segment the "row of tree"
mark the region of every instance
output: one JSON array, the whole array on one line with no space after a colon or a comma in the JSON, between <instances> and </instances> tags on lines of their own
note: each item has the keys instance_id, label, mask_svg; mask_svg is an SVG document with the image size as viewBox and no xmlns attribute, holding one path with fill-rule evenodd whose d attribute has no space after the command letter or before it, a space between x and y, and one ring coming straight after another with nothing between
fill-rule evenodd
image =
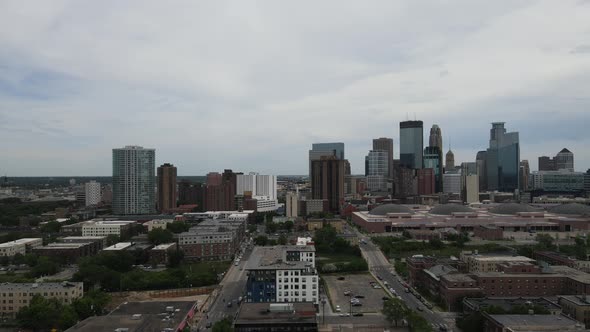
<instances>
[{"instance_id":1,"label":"row of tree","mask_svg":"<svg viewBox=\"0 0 590 332\"><path fill-rule=\"evenodd\" d=\"M411 332L429 332L433 330L429 322L416 312L407 307L399 298L391 298L384 301L383 305L382 312L386 319L397 327L403 320L406 320Z\"/></svg>"}]
</instances>

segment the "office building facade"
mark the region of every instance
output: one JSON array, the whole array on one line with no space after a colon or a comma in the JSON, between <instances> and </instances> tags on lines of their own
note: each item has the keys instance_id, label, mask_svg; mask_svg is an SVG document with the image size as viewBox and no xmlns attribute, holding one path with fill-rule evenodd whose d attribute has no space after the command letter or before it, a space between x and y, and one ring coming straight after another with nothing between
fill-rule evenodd
<instances>
[{"instance_id":1,"label":"office building facade","mask_svg":"<svg viewBox=\"0 0 590 332\"><path fill-rule=\"evenodd\" d=\"M339 213L341 207L344 202L344 187L345 165L344 160L337 159L333 156L328 157L323 157L319 160L312 160L311 179L311 183L312 199L324 199L328 200L329 211L336 213Z\"/></svg>"},{"instance_id":2,"label":"office building facade","mask_svg":"<svg viewBox=\"0 0 590 332\"><path fill-rule=\"evenodd\" d=\"M422 157L423 149L423 121L405 121L400 123L400 165L403 167L413 169L419 169L423 168L423 161Z\"/></svg>"},{"instance_id":3,"label":"office building facade","mask_svg":"<svg viewBox=\"0 0 590 332\"><path fill-rule=\"evenodd\" d=\"M489 147L487 150L487 156L486 165L488 190L495 190L505 192L512 192L520 188L519 181L520 157L519 132L507 132L504 126L505 122L494 122L490 133Z\"/></svg>"},{"instance_id":4,"label":"office building facade","mask_svg":"<svg viewBox=\"0 0 590 332\"><path fill-rule=\"evenodd\" d=\"M150 214L155 213L156 209L155 188L156 190L155 177L155 149L148 149L138 146L127 146L123 148L113 149L113 197L112 208L114 214L128 215L131 214Z\"/></svg>"},{"instance_id":5,"label":"office building facade","mask_svg":"<svg viewBox=\"0 0 590 332\"><path fill-rule=\"evenodd\" d=\"M158 210L161 212L165 212L170 210L176 208L177 204L177 169L173 164L166 163L157 168L158 181L157 179L158 187Z\"/></svg>"},{"instance_id":6,"label":"office building facade","mask_svg":"<svg viewBox=\"0 0 590 332\"><path fill-rule=\"evenodd\" d=\"M85 183L84 187L85 191L85 206L90 206L97 205L101 202L102 196L101 189L101 185L100 183L93 180L92 181Z\"/></svg>"},{"instance_id":7,"label":"office building facade","mask_svg":"<svg viewBox=\"0 0 590 332\"><path fill-rule=\"evenodd\" d=\"M445 171L453 171L455 168L455 162L454 153L449 149L450 150L446 153L445 160Z\"/></svg>"},{"instance_id":8,"label":"office building facade","mask_svg":"<svg viewBox=\"0 0 590 332\"><path fill-rule=\"evenodd\" d=\"M311 174L312 162L315 160L319 160L323 157L328 157L332 156L340 160L345 160L344 143L340 142L336 142L334 143L316 143L312 144L312 148L309 152L309 175L311 179Z\"/></svg>"},{"instance_id":9,"label":"office building facade","mask_svg":"<svg viewBox=\"0 0 590 332\"><path fill-rule=\"evenodd\" d=\"M387 152L387 171L386 178L390 179L393 178L393 156L394 152L393 145L393 138L387 138L381 137L383 138L373 139L373 150L379 150Z\"/></svg>"},{"instance_id":10,"label":"office building facade","mask_svg":"<svg viewBox=\"0 0 590 332\"><path fill-rule=\"evenodd\" d=\"M435 192L442 192L442 183L443 179L442 177L443 173L442 154L441 150L436 146L429 146L424 149L423 161L424 163L424 168L429 168L434 170L435 180Z\"/></svg>"}]
</instances>

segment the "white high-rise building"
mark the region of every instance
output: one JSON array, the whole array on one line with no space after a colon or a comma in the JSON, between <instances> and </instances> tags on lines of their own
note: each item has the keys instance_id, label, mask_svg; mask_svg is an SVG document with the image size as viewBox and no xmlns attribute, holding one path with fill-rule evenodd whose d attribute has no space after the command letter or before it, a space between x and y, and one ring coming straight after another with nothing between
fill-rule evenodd
<instances>
[{"instance_id":1,"label":"white high-rise building","mask_svg":"<svg viewBox=\"0 0 590 332\"><path fill-rule=\"evenodd\" d=\"M85 184L85 205L88 206L96 205L100 203L101 201L101 184L98 182L94 181L90 181Z\"/></svg>"},{"instance_id":2,"label":"white high-rise building","mask_svg":"<svg viewBox=\"0 0 590 332\"><path fill-rule=\"evenodd\" d=\"M156 212L155 181L155 149L148 149L138 146L127 146L123 148L113 149L113 197L112 206L114 214L150 214Z\"/></svg>"},{"instance_id":3,"label":"white high-rise building","mask_svg":"<svg viewBox=\"0 0 590 332\"><path fill-rule=\"evenodd\" d=\"M250 191L252 194L252 196L267 196L269 200L277 200L277 180L275 175L260 175L257 173L252 172L249 174L238 174L236 180L236 195L243 195L245 191Z\"/></svg>"}]
</instances>

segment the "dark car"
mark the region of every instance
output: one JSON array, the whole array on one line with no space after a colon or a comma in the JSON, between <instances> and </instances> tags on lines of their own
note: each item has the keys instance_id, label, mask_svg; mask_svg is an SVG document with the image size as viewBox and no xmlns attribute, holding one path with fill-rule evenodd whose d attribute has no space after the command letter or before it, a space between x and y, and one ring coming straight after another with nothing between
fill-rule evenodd
<instances>
[{"instance_id":1,"label":"dark car","mask_svg":"<svg viewBox=\"0 0 590 332\"><path fill-rule=\"evenodd\" d=\"M384 279L379 275L376 277L380 280Z\"/></svg>"},{"instance_id":2,"label":"dark car","mask_svg":"<svg viewBox=\"0 0 590 332\"><path fill-rule=\"evenodd\" d=\"M358 302L354 302L356 303L353 303L350 305L355 306L362 306L362 303Z\"/></svg>"},{"instance_id":3,"label":"dark car","mask_svg":"<svg viewBox=\"0 0 590 332\"><path fill-rule=\"evenodd\" d=\"M360 312L355 312L357 313L354 313L351 315L357 317L364 316L364 314Z\"/></svg>"},{"instance_id":4,"label":"dark car","mask_svg":"<svg viewBox=\"0 0 590 332\"><path fill-rule=\"evenodd\" d=\"M206 328L211 328L212 326L212 322L208 322L206 325Z\"/></svg>"},{"instance_id":5,"label":"dark car","mask_svg":"<svg viewBox=\"0 0 590 332\"><path fill-rule=\"evenodd\" d=\"M229 308L232 307L232 303L230 300L227 304L228 309Z\"/></svg>"},{"instance_id":6,"label":"dark car","mask_svg":"<svg viewBox=\"0 0 590 332\"><path fill-rule=\"evenodd\" d=\"M353 297L358 298L366 298L362 295L356 295Z\"/></svg>"},{"instance_id":7,"label":"dark car","mask_svg":"<svg viewBox=\"0 0 590 332\"><path fill-rule=\"evenodd\" d=\"M390 299L390 298L385 296L381 298L383 299L381 300L386 301Z\"/></svg>"},{"instance_id":8,"label":"dark car","mask_svg":"<svg viewBox=\"0 0 590 332\"><path fill-rule=\"evenodd\" d=\"M337 280L345 280L345 277L341 276L342 277L338 277Z\"/></svg>"}]
</instances>

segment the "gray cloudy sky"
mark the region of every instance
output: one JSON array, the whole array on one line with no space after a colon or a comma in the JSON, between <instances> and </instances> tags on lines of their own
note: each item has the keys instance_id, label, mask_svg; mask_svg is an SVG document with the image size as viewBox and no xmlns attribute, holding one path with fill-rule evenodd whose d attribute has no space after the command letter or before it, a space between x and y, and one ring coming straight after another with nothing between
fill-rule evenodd
<instances>
[{"instance_id":1,"label":"gray cloudy sky","mask_svg":"<svg viewBox=\"0 0 590 332\"><path fill-rule=\"evenodd\" d=\"M409 117L423 120L427 129L435 122L443 129L445 149L450 139L457 161L473 161L476 151L487 148L490 122L504 120L509 131L520 131L522 159L529 159L535 171L539 154L553 155L566 146L575 153L577 171L590 168L590 139L587 129L590 122L590 1L467 0L463 1L145 1L0 1L0 173L12 176L43 175L111 175L111 149L129 144L157 148L157 163L173 162L181 175L197 175L229 168L275 174L307 174L307 153L313 142L343 141L354 172L363 173L364 157L374 137L394 137L398 155L399 122Z\"/></svg>"}]
</instances>

